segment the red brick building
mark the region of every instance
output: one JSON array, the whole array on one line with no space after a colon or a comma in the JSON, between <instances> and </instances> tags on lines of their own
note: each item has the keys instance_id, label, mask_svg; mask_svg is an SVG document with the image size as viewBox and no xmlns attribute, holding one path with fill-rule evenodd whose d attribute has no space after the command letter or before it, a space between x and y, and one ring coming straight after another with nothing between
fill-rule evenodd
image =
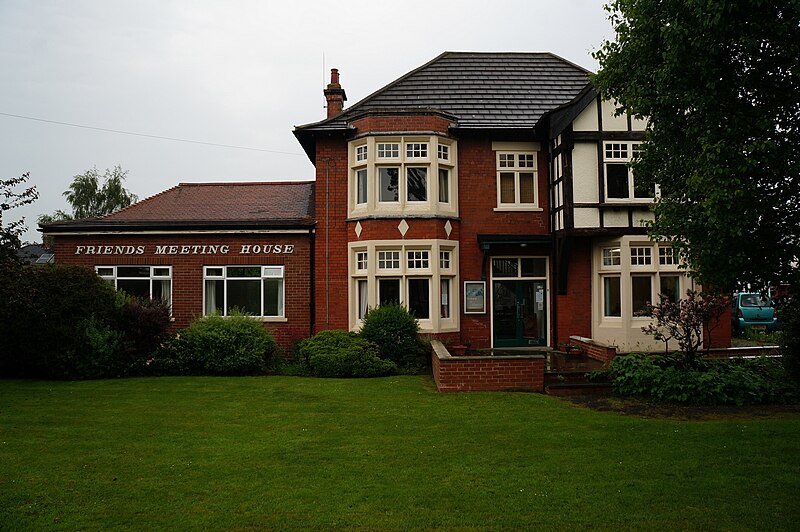
<instances>
[{"instance_id":1,"label":"red brick building","mask_svg":"<svg viewBox=\"0 0 800 532\"><path fill-rule=\"evenodd\" d=\"M53 237L56 262L82 265L92 268L102 277L129 293L163 299L171 304L174 328L184 327L195 317L217 312L224 315L237 307L263 320L281 345L288 346L311 335L314 309L308 304L314 288L312 283L314 226L312 182L296 183L234 183L182 184L100 219L51 223L44 227L46 234Z\"/></svg>"},{"instance_id":2,"label":"red brick building","mask_svg":"<svg viewBox=\"0 0 800 532\"><path fill-rule=\"evenodd\" d=\"M613 104L600 98L589 83L589 72L550 53L445 53L346 109L346 96L335 69L327 89L328 115L322 122L296 127L295 134L316 167L316 253L318 267L315 278L316 328L358 328L366 308L397 299L416 311L423 330L480 348L559 346L575 335L618 347L620 351L662 349L662 345L640 331L650 320L637 314L663 292L676 299L693 283L681 268L671 246L649 241L642 221L650 219L654 190L639 190L627 165L644 137L645 123L625 115L617 116Z\"/></svg>"},{"instance_id":3,"label":"red brick building","mask_svg":"<svg viewBox=\"0 0 800 532\"><path fill-rule=\"evenodd\" d=\"M175 324L184 324L193 316L243 305L272 325L284 346L324 328L358 330L367 308L399 300L417 315L422 331L475 347L557 347L575 335L618 347L621 352L663 348L640 330L650 321L637 313L662 292L677 299L691 285L670 245L649 241L642 221L649 219L654 190L640 190L628 166L644 136L645 123L615 112L591 87L588 71L550 53L445 53L349 107L336 69L325 92L329 115L322 121L297 127L294 133L316 169L315 183L182 185L102 219L51 224L43 229L55 237L57 261L85 264L119 286L128 287L127 266L150 267L150 294L156 294L168 271ZM274 295L279 285L284 292L280 304Z\"/></svg>"}]
</instances>

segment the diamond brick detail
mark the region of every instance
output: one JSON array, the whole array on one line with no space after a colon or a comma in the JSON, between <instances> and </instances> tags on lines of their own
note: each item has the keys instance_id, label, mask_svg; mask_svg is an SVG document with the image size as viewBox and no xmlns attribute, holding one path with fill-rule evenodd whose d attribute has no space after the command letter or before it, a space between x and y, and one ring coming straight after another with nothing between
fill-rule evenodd
<instances>
[{"instance_id":1,"label":"diamond brick detail","mask_svg":"<svg viewBox=\"0 0 800 532\"><path fill-rule=\"evenodd\" d=\"M407 222L403 219L398 225L398 229L402 236L405 236L409 228L409 226Z\"/></svg>"}]
</instances>

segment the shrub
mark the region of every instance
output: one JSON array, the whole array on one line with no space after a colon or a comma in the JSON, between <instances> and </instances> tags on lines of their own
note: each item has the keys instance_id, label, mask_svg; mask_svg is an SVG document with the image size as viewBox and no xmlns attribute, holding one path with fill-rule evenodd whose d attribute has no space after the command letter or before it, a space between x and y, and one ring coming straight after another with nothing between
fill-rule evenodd
<instances>
[{"instance_id":1,"label":"shrub","mask_svg":"<svg viewBox=\"0 0 800 532\"><path fill-rule=\"evenodd\" d=\"M612 361L609 372L616 393L626 396L638 396L662 402L703 405L734 404L738 405L753 404L783 403L795 401L800 397L800 389L790 381L779 361L773 358L740 359L699 362L694 368L679 367L674 364L675 360L668 357L639 354L618 356Z\"/></svg>"},{"instance_id":2,"label":"shrub","mask_svg":"<svg viewBox=\"0 0 800 532\"><path fill-rule=\"evenodd\" d=\"M353 333L342 331L330 330L322 331L313 337L301 342L298 348L298 353L305 362L313 375L324 377L371 377L389 375L397 372L397 366L393 361L380 359L377 345Z\"/></svg>"},{"instance_id":3,"label":"shrub","mask_svg":"<svg viewBox=\"0 0 800 532\"><path fill-rule=\"evenodd\" d=\"M388 304L369 310L365 316L360 335L378 346L381 357L393 361L399 366L405 368L420 368L428 364L428 353L418 337L419 329L419 324L416 318L403 306L396 304Z\"/></svg>"},{"instance_id":4,"label":"shrub","mask_svg":"<svg viewBox=\"0 0 800 532\"><path fill-rule=\"evenodd\" d=\"M166 303L160 300L154 300L129 295L118 291L116 304L117 308L116 319L117 330L122 334L122 338L116 363L121 374L148 374L148 363L166 338L170 322L170 311Z\"/></svg>"},{"instance_id":5,"label":"shrub","mask_svg":"<svg viewBox=\"0 0 800 532\"><path fill-rule=\"evenodd\" d=\"M154 371L165 374L244 375L263 373L276 349L275 341L260 321L245 315L232 313L227 318L216 315L195 319L188 327L163 343L154 363Z\"/></svg>"},{"instance_id":6,"label":"shrub","mask_svg":"<svg viewBox=\"0 0 800 532\"><path fill-rule=\"evenodd\" d=\"M109 331L114 328L115 289L87 267L61 265L21 268L14 276L5 280L5 292L16 296L0 300L0 375L42 378L93 378L112 375L113 371L109 352L118 342Z\"/></svg>"},{"instance_id":7,"label":"shrub","mask_svg":"<svg viewBox=\"0 0 800 532\"><path fill-rule=\"evenodd\" d=\"M706 332L706 354L711 342L711 333L719 324L722 313L727 309L730 302L729 298L714 294L702 293L692 290L687 290L686 297L674 302L664 294L659 295L660 301L658 305L649 305L645 313L653 318L655 322L643 327L642 331L665 343L665 351L669 350L669 341L674 338L678 343L680 351L676 354L682 363L692 366L704 353L698 352L703 343L703 333Z\"/></svg>"}]
</instances>

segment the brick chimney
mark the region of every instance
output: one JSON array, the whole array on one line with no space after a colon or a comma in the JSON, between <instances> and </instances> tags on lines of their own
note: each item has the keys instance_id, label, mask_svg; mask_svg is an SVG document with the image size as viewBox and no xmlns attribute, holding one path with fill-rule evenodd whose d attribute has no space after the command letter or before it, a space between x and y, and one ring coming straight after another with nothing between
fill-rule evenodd
<instances>
[{"instance_id":1,"label":"brick chimney","mask_svg":"<svg viewBox=\"0 0 800 532\"><path fill-rule=\"evenodd\" d=\"M327 103L327 119L341 114L344 106L344 102L347 100L346 95L339 82L339 74L338 69L334 68L331 71L331 80L324 92Z\"/></svg>"}]
</instances>

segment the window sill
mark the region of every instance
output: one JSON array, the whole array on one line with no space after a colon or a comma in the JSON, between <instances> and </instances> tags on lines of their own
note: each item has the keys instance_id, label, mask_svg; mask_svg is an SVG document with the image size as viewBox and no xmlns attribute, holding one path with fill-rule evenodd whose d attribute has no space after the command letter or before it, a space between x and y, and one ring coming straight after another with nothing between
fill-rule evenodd
<instances>
[{"instance_id":1,"label":"window sill","mask_svg":"<svg viewBox=\"0 0 800 532\"><path fill-rule=\"evenodd\" d=\"M284 323L289 321L286 317L256 317L257 320L267 323L267 322L272 323Z\"/></svg>"},{"instance_id":2,"label":"window sill","mask_svg":"<svg viewBox=\"0 0 800 532\"><path fill-rule=\"evenodd\" d=\"M499 212L543 212L543 209L538 207L518 206L504 206L500 207L495 207L492 211Z\"/></svg>"}]
</instances>

